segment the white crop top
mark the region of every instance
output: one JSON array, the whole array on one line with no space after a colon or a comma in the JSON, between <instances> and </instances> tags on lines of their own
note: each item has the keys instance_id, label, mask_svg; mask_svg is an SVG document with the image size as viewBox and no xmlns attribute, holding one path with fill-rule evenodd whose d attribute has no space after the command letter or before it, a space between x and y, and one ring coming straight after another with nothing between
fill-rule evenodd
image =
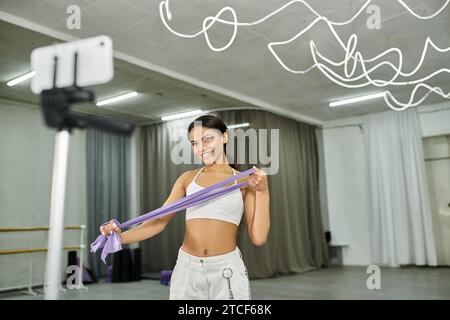
<instances>
[{"instance_id":1,"label":"white crop top","mask_svg":"<svg viewBox=\"0 0 450 320\"><path fill-rule=\"evenodd\" d=\"M197 218L215 219L224 221L239 225L244 211L244 206L241 192L239 188L228 193L195 206L186 209L186 220ZM188 186L186 190L186 196L205 188L195 183L195 180L203 169L202 167ZM233 168L233 174L236 174Z\"/></svg>"}]
</instances>

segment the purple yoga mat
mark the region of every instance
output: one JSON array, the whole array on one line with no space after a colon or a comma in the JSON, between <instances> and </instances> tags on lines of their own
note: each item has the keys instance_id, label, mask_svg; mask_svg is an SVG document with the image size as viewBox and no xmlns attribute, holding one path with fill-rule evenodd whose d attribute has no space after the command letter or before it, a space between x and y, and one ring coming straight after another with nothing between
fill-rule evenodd
<instances>
[{"instance_id":1,"label":"purple yoga mat","mask_svg":"<svg viewBox=\"0 0 450 320\"><path fill-rule=\"evenodd\" d=\"M222 186L250 175L256 171L255 167L245 171L223 180L209 187L205 188L190 195L180 199L170 204L164 206L120 224L117 220L113 219L117 225L122 231L127 228L134 225L180 211L185 209L216 198L234 190L245 186L249 183L247 181L221 188ZM114 232L109 236L100 235L90 246L92 253L102 248L101 259L106 264L105 260L108 254L122 250L121 240L119 235Z\"/></svg>"}]
</instances>

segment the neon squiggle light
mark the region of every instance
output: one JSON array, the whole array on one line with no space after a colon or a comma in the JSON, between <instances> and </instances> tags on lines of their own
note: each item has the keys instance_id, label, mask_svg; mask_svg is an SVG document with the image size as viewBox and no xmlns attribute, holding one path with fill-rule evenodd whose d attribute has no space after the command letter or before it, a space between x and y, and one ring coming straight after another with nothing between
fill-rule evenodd
<instances>
[{"instance_id":1,"label":"neon squiggle light","mask_svg":"<svg viewBox=\"0 0 450 320\"><path fill-rule=\"evenodd\" d=\"M216 52L224 51L233 43L239 26L253 26L263 22L294 4L301 3L316 17L308 26L286 41L272 42L268 43L268 48L279 64L287 71L297 74L305 74L317 67L330 81L347 88L358 88L370 85L378 87L384 87L389 85L398 86L415 85L407 102L403 103L396 99L390 91L386 90L384 97L385 101L390 108L396 111L402 111L409 107L416 106L422 103L432 91L446 99L450 99L450 92L446 93L439 87L432 87L424 82L441 73L450 73L450 69L442 68L422 78L409 81L396 81L399 76L410 77L417 73L422 65L427 52L430 46L440 53L450 52L450 47L441 48L434 43L430 37L426 38L419 63L411 72L402 72L403 60L403 55L401 50L397 48L391 48L371 58L364 59L360 51L356 51L357 39L356 33L351 35L346 44L336 32L333 26L342 26L352 23L373 0L367 0L357 13L348 20L341 22L332 21L316 12L305 0L293 0L260 19L252 22L238 22L237 15L234 9L228 6L224 7L214 16L208 16L203 21L201 30L192 34L186 34L178 32L171 27L168 22L172 20L172 15L169 8L169 0L163 0L159 6L160 17L167 29L174 34L183 38L194 38L203 34L210 49ZM274 47L288 44L300 37L320 21L325 22L339 44L345 52L345 58L340 61L334 61L326 57L318 50L314 41L310 40L309 44L314 65L302 70L296 70L289 68L275 52ZM233 26L233 34L227 43L219 48L212 45L207 31L217 22ZM447 6L450 0L446 0L440 9L431 15L423 16L416 13L401 0L397 0L410 14L421 20L432 19L443 11ZM393 69L395 73L391 79L371 79L370 74L385 65ZM375 62L391 52L398 54L398 66L387 60L380 62L368 70L365 64ZM333 71L328 65L336 67L344 67L345 78ZM428 91L421 97L414 102L416 94L420 88L424 88ZM219 18L226 12L230 12L232 16L232 21ZM363 72L359 75L354 75L359 64ZM364 78L366 82L358 83L353 83ZM348 64L352 59L353 65Z\"/></svg>"}]
</instances>

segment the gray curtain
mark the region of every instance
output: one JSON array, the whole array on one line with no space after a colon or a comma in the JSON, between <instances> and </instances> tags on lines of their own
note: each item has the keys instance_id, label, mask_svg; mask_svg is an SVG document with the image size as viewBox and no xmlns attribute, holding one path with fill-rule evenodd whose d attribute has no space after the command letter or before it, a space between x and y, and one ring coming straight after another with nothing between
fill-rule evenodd
<instances>
[{"instance_id":1,"label":"gray curtain","mask_svg":"<svg viewBox=\"0 0 450 320\"><path fill-rule=\"evenodd\" d=\"M130 137L128 137L100 131L94 128L87 129L86 147L87 167L88 235L88 243L90 244L99 234L99 226L103 223L115 218L121 221L125 221L129 218L130 186ZM89 254L89 264L94 273L98 276L104 276L106 273L106 267L100 259L99 251L96 255Z\"/></svg>"},{"instance_id":2,"label":"gray curtain","mask_svg":"<svg viewBox=\"0 0 450 320\"><path fill-rule=\"evenodd\" d=\"M268 242L262 247L254 247L250 242L244 218L239 231L238 242L251 278L261 278L295 272L303 272L327 265L328 261L327 248L322 225L320 209L317 147L315 135L315 127L263 111L255 110L233 110L214 113L228 124L248 122L253 129L279 129L279 169L277 174L269 176L271 213L271 228ZM146 126L141 129L141 165L143 169L141 177L141 205L145 212L161 206L169 194L173 184L180 174L198 166L172 163L175 142L171 138L171 134L178 130L184 133L192 118ZM162 233L142 243L143 253L143 272L157 272L164 269L172 269L175 263L178 250L184 238L184 212L180 212ZM239 170L247 169L252 165L263 166L257 163L248 163L244 165L238 165ZM245 159L250 159L247 153Z\"/></svg>"}]
</instances>

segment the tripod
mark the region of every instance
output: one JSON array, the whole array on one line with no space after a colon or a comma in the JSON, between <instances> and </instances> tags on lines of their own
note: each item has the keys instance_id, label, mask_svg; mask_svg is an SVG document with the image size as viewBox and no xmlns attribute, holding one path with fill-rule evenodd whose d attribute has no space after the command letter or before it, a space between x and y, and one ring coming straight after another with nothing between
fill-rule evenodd
<instances>
[{"instance_id":1,"label":"tripod","mask_svg":"<svg viewBox=\"0 0 450 320\"><path fill-rule=\"evenodd\" d=\"M61 280L61 258L63 238L64 208L65 203L66 181L70 135L73 128L85 128L89 126L97 127L103 130L121 134L131 134L134 128L133 124L123 121L95 116L81 114L70 111L70 104L84 102L94 102L95 96L92 91L85 90L77 86L77 77L78 53L74 53L74 80L72 86L61 88L56 88L56 83L58 67L58 57L54 55L53 68L53 88L41 91L41 104L45 122L48 126L57 130L55 142L54 157L52 177L51 199L48 244L48 253L46 263L46 286L45 299L58 299ZM78 270L80 275L77 280L81 279L82 270Z\"/></svg>"}]
</instances>

